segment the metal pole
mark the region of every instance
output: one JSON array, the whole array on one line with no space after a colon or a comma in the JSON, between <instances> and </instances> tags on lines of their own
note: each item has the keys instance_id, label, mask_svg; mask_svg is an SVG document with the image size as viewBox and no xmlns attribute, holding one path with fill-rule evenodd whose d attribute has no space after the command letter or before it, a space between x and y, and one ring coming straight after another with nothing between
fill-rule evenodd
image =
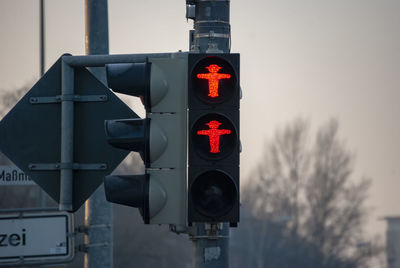
<instances>
[{"instance_id":1,"label":"metal pole","mask_svg":"<svg viewBox=\"0 0 400 268\"><path fill-rule=\"evenodd\" d=\"M105 198L104 186L102 184L85 204L85 228L86 226L85 242L87 250L84 259L84 268L113 268L113 230L112 226L113 218L112 207L111 203L107 202ZM86 54L109 54L108 31L108 13L107 0L85 0L86 27L86 32L85 36L86 44ZM104 67L96 67L89 70L101 81L106 85L106 72Z\"/></svg>"},{"instance_id":2,"label":"metal pole","mask_svg":"<svg viewBox=\"0 0 400 268\"><path fill-rule=\"evenodd\" d=\"M190 234L190 238L193 243L193 268L225 268L229 267L229 227L227 223L220 224L216 224L198 223L194 225L194 229Z\"/></svg>"},{"instance_id":3,"label":"metal pole","mask_svg":"<svg viewBox=\"0 0 400 268\"><path fill-rule=\"evenodd\" d=\"M108 9L107 0L85 0L86 21L85 42L86 40L85 46L87 55L109 54L108 27ZM106 70L102 67L97 68L90 68L90 71L101 81L106 85Z\"/></svg>"},{"instance_id":4,"label":"metal pole","mask_svg":"<svg viewBox=\"0 0 400 268\"><path fill-rule=\"evenodd\" d=\"M44 0L40 0L40 76L43 76L45 68L44 66L45 64L45 50L44 46L45 46L44 42L45 38L44 25Z\"/></svg>"},{"instance_id":5,"label":"metal pole","mask_svg":"<svg viewBox=\"0 0 400 268\"><path fill-rule=\"evenodd\" d=\"M143 63L147 61L149 57L154 58L170 58L172 54L170 53L147 53L145 54L125 54L103 55L71 56L64 57L63 60L73 67L103 67L107 64L120 63L138 63L143 62ZM94 68L90 68L91 70Z\"/></svg>"},{"instance_id":6,"label":"metal pole","mask_svg":"<svg viewBox=\"0 0 400 268\"><path fill-rule=\"evenodd\" d=\"M230 0L187 0L187 18L194 19L194 30L192 38L192 42L190 45L190 51L197 51L201 53L230 53L231 37L231 32L229 19L230 11Z\"/></svg>"},{"instance_id":7,"label":"metal pole","mask_svg":"<svg viewBox=\"0 0 400 268\"><path fill-rule=\"evenodd\" d=\"M44 0L40 0L40 6L39 11L40 15L40 74L41 78L44 74L45 66L45 41L44 20ZM46 206L46 196L44 191L39 187L39 197L40 207L45 208Z\"/></svg>"},{"instance_id":8,"label":"metal pole","mask_svg":"<svg viewBox=\"0 0 400 268\"><path fill-rule=\"evenodd\" d=\"M61 90L63 99L61 105L61 158L60 181L60 195L59 206L60 210L72 211L72 207L73 173L72 167L73 159L73 146L74 142L73 138L74 126L74 99L69 97L74 95L74 69L62 60L62 73Z\"/></svg>"},{"instance_id":9,"label":"metal pole","mask_svg":"<svg viewBox=\"0 0 400 268\"><path fill-rule=\"evenodd\" d=\"M190 33L190 51L204 53L229 53L231 44L229 16L230 4L229 0L221 0L217 1L213 0L187 0L187 18L194 19L194 29ZM189 235L193 243L193 268L225 268L229 267L229 227L228 223L213 224L199 223L194 226Z\"/></svg>"}]
</instances>

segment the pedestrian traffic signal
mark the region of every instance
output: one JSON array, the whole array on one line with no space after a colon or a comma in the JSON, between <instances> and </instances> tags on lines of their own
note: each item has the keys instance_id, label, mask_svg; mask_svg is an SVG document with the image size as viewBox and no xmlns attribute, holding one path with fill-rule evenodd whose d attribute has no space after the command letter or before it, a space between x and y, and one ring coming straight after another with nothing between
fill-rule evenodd
<instances>
[{"instance_id":1,"label":"pedestrian traffic signal","mask_svg":"<svg viewBox=\"0 0 400 268\"><path fill-rule=\"evenodd\" d=\"M187 53L175 53L160 57L148 57L146 62L117 64L107 64L108 85L114 91L121 93L140 97L146 109L146 119L123 119L109 120L104 123L109 143L117 148L139 152L146 166L146 173L141 175L106 176L105 181L105 190L108 201L139 208L145 223L160 224L186 225L186 190L187 180L186 176L187 156Z\"/></svg>"},{"instance_id":2,"label":"pedestrian traffic signal","mask_svg":"<svg viewBox=\"0 0 400 268\"><path fill-rule=\"evenodd\" d=\"M239 130L239 105L240 97L239 74L239 54L189 54L188 67L189 142L188 175L188 224L195 222L229 222L231 226L236 226L239 219L239 155L240 151Z\"/></svg>"},{"instance_id":3,"label":"pedestrian traffic signal","mask_svg":"<svg viewBox=\"0 0 400 268\"><path fill-rule=\"evenodd\" d=\"M106 121L105 126L109 144L119 148L139 152L146 166L146 173L142 175L107 176L105 180L106 197L109 201L139 208L146 223L184 225L196 222L229 222L231 226L236 226L239 219L239 155L240 151L239 130L239 102L240 98L239 75L239 54L200 54L174 53L167 57L149 57L147 62L107 65L109 87L117 92L141 97L146 109L146 119L118 119Z\"/></svg>"}]
</instances>

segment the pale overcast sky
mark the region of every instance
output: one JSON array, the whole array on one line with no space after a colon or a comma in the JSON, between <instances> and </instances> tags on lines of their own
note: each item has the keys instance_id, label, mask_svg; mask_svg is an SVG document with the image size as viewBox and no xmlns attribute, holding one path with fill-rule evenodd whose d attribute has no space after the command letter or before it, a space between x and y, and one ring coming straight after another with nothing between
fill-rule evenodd
<instances>
[{"instance_id":1,"label":"pale overcast sky","mask_svg":"<svg viewBox=\"0 0 400 268\"><path fill-rule=\"evenodd\" d=\"M241 105L241 136L243 147L241 162L242 182L260 159L266 137L272 137L276 128L299 116L311 119L312 126L317 127L332 117L338 118L340 125L340 134L350 149L356 153L355 179L365 175L374 179L367 205L373 208L368 225L370 232L384 234L385 223L377 221L378 216L400 215L399 197L400 163L400 129L399 125L400 105L400 1L394 0L281 0L277 1L261 0L231 0L232 52L241 52L241 83L244 95ZM188 49L188 32L193 23L185 21L185 0L155 1L109 0L110 53L169 52ZM1 81L0 90L11 90L24 85L32 86L39 76L39 0L0 0L0 75ZM84 54L84 0L46 0L46 68L50 67L62 53Z\"/></svg>"}]
</instances>

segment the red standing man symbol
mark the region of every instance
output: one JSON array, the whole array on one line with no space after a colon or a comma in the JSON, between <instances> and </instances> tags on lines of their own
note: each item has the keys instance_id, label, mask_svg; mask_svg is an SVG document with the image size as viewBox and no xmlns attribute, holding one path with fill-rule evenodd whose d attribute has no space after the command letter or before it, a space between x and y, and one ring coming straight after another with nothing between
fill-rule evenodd
<instances>
[{"instance_id":1,"label":"red standing man symbol","mask_svg":"<svg viewBox=\"0 0 400 268\"><path fill-rule=\"evenodd\" d=\"M199 135L204 135L209 136L210 149L210 153L218 153L220 152L219 147L220 139L220 135L231 134L231 130L225 129L218 129L221 124L221 123L215 120L213 120L208 123L205 124L209 126L209 129L205 130L201 130L197 131L198 136Z\"/></svg>"},{"instance_id":2,"label":"red standing man symbol","mask_svg":"<svg viewBox=\"0 0 400 268\"><path fill-rule=\"evenodd\" d=\"M209 92L208 96L212 98L218 97L219 95L219 80L222 79L230 79L231 75L230 74L218 73L218 72L222 67L219 66L215 64L212 64L205 68L207 68L209 72L210 73L207 73L197 74L197 78L202 79L206 79L208 80L209 88Z\"/></svg>"}]
</instances>

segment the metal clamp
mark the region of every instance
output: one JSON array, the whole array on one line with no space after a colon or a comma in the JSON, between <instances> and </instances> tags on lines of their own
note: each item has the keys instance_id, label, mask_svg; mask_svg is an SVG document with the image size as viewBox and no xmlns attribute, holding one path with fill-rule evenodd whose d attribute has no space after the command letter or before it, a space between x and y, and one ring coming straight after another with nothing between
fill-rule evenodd
<instances>
[{"instance_id":1,"label":"metal clamp","mask_svg":"<svg viewBox=\"0 0 400 268\"><path fill-rule=\"evenodd\" d=\"M77 247L77 250L83 252L88 252L89 248L98 247L109 247L110 245L110 243L106 242L102 243L98 243L88 244L82 244Z\"/></svg>"},{"instance_id":2,"label":"metal clamp","mask_svg":"<svg viewBox=\"0 0 400 268\"><path fill-rule=\"evenodd\" d=\"M80 170L106 170L108 166L104 163L85 164L77 163L32 163L28 165L29 169L34 171L37 170L50 170L48 171L55 170L67 169Z\"/></svg>"},{"instance_id":3,"label":"metal clamp","mask_svg":"<svg viewBox=\"0 0 400 268\"><path fill-rule=\"evenodd\" d=\"M67 237L71 237L69 238L74 237L76 236L76 233L74 232L66 232Z\"/></svg>"},{"instance_id":4,"label":"metal clamp","mask_svg":"<svg viewBox=\"0 0 400 268\"><path fill-rule=\"evenodd\" d=\"M43 97L31 97L29 100L31 104L45 104L56 103L60 103L64 101L85 102L104 102L108 100L108 96L106 95L75 95L65 94L67 95L62 95Z\"/></svg>"},{"instance_id":5,"label":"metal clamp","mask_svg":"<svg viewBox=\"0 0 400 268\"><path fill-rule=\"evenodd\" d=\"M223 38L228 39L230 38L230 34L218 33L216 33L212 31L208 32L210 33L199 33L194 36L197 38L208 38L212 39L217 38Z\"/></svg>"},{"instance_id":6,"label":"metal clamp","mask_svg":"<svg viewBox=\"0 0 400 268\"><path fill-rule=\"evenodd\" d=\"M194 241L197 240L202 239L215 240L223 238L228 239L229 239L229 236L217 235L213 236L203 235L193 235L195 236L190 236L190 239Z\"/></svg>"},{"instance_id":7,"label":"metal clamp","mask_svg":"<svg viewBox=\"0 0 400 268\"><path fill-rule=\"evenodd\" d=\"M76 232L80 233L84 233L87 234L90 229L101 228L111 229L112 227L112 225L108 224L99 224L97 225L89 225L91 226L84 225L80 225L77 229L76 227Z\"/></svg>"}]
</instances>

